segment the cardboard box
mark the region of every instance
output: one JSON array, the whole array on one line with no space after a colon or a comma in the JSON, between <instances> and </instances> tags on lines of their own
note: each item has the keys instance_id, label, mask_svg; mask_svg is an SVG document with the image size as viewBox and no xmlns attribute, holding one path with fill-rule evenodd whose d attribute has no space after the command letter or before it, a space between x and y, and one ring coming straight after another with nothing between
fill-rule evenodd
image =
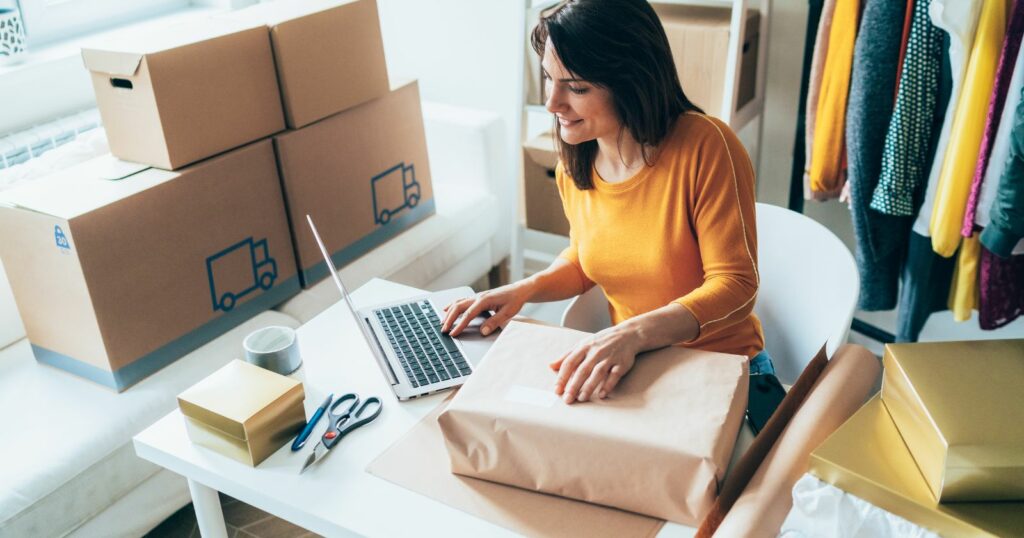
<instances>
[{"instance_id":1,"label":"cardboard box","mask_svg":"<svg viewBox=\"0 0 1024 538\"><path fill-rule=\"evenodd\" d=\"M268 139L174 172L117 161L108 155L0 193L0 253L36 359L121 391L259 312L274 306L299 291L291 241L271 144Z\"/></svg>"},{"instance_id":2,"label":"cardboard box","mask_svg":"<svg viewBox=\"0 0 1024 538\"><path fill-rule=\"evenodd\" d=\"M1024 500L1024 339L904 344L888 344L885 351L882 398L935 498L942 502L971 501Z\"/></svg>"},{"instance_id":3,"label":"cardboard box","mask_svg":"<svg viewBox=\"0 0 1024 538\"><path fill-rule=\"evenodd\" d=\"M719 116L722 111L730 29L731 9L673 4L661 4L653 3L654 7L662 22L667 35L680 80L687 97L709 114ZM747 11L746 32L741 44L742 48L736 111L755 98L760 22L760 12L752 9Z\"/></svg>"},{"instance_id":4,"label":"cardboard box","mask_svg":"<svg viewBox=\"0 0 1024 538\"><path fill-rule=\"evenodd\" d=\"M566 217L559 192L555 180L555 170L558 160L558 154L553 133L549 131L525 143L523 147L524 163L524 181L526 205L526 220L528 228L565 236L569 236L569 223Z\"/></svg>"},{"instance_id":5,"label":"cardboard box","mask_svg":"<svg viewBox=\"0 0 1024 538\"><path fill-rule=\"evenodd\" d=\"M568 329L513 321L505 328L473 374L438 418L454 473L619 508L688 525L699 525L715 500L746 410L748 377L746 357L672 347L644 354L607 399L567 405L553 392L556 374L547 366L590 334Z\"/></svg>"},{"instance_id":6,"label":"cardboard box","mask_svg":"<svg viewBox=\"0 0 1024 538\"><path fill-rule=\"evenodd\" d=\"M291 128L300 128L331 115L388 94L389 84L376 0L290 0L286 2L266 3L229 13L225 17L247 24L266 24L269 29L287 125Z\"/></svg>"},{"instance_id":7,"label":"cardboard box","mask_svg":"<svg viewBox=\"0 0 1024 538\"><path fill-rule=\"evenodd\" d=\"M1017 536L1024 534L1024 503L1014 502L939 503L934 499L881 399L877 395L811 453L810 473L827 482L881 508L946 537Z\"/></svg>"},{"instance_id":8,"label":"cardboard box","mask_svg":"<svg viewBox=\"0 0 1024 538\"><path fill-rule=\"evenodd\" d=\"M180 394L177 398L180 410L185 417L189 438L195 443L252 466L256 466L297 435L305 425L304 392L301 382L236 359Z\"/></svg>"},{"instance_id":9,"label":"cardboard box","mask_svg":"<svg viewBox=\"0 0 1024 538\"><path fill-rule=\"evenodd\" d=\"M306 221L307 214L312 216L336 266L346 265L435 212L435 208L418 85L413 81L398 87L385 96L298 130L291 130L275 137L274 141L296 248L297 258L303 285L307 288L328 275L326 265Z\"/></svg>"},{"instance_id":10,"label":"cardboard box","mask_svg":"<svg viewBox=\"0 0 1024 538\"><path fill-rule=\"evenodd\" d=\"M229 22L202 19L184 24L170 25L157 31L123 33L112 39L82 49L82 56L86 67L90 72L100 114L107 133L111 153L118 158L173 170L270 135L285 128L270 40L265 27L247 27Z\"/></svg>"}]
</instances>

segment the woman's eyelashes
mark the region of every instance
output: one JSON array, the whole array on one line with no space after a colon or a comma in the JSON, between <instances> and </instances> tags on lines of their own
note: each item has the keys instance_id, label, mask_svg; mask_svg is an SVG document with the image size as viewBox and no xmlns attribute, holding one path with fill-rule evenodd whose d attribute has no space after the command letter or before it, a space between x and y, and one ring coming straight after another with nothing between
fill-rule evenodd
<instances>
[{"instance_id":1,"label":"woman's eyelashes","mask_svg":"<svg viewBox=\"0 0 1024 538\"><path fill-rule=\"evenodd\" d=\"M583 87L575 87L570 85L569 90L573 93L578 95L582 95L586 93L590 89Z\"/></svg>"}]
</instances>

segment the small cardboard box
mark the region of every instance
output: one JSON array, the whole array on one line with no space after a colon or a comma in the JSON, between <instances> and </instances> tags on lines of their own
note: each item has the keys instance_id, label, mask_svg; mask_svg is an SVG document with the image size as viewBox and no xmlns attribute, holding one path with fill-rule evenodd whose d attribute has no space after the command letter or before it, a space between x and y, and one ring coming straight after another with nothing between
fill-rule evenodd
<instances>
[{"instance_id":1,"label":"small cardboard box","mask_svg":"<svg viewBox=\"0 0 1024 538\"><path fill-rule=\"evenodd\" d=\"M301 382L236 359L180 394L177 399L186 423L187 432L192 442L255 467L298 434L306 422L304 407L304 391Z\"/></svg>"},{"instance_id":2,"label":"small cardboard box","mask_svg":"<svg viewBox=\"0 0 1024 538\"><path fill-rule=\"evenodd\" d=\"M942 502L1024 500L1024 350L1024 339L902 344L888 344L885 349L882 398L935 498Z\"/></svg>"},{"instance_id":3,"label":"small cardboard box","mask_svg":"<svg viewBox=\"0 0 1024 538\"><path fill-rule=\"evenodd\" d=\"M298 263L303 285L307 288L328 275L326 265L306 221L307 214L312 217L337 267L347 264L415 224L435 213L435 208L420 99L417 82L409 82L398 87L382 97L297 130L291 130L275 137L274 141L289 214L292 223Z\"/></svg>"},{"instance_id":4,"label":"small cardboard box","mask_svg":"<svg viewBox=\"0 0 1024 538\"><path fill-rule=\"evenodd\" d=\"M1024 531L1024 502L980 502L940 503L935 500L882 400L876 395L811 453L808 471L815 476L886 511L947 537L972 537L1021 536Z\"/></svg>"},{"instance_id":5,"label":"small cardboard box","mask_svg":"<svg viewBox=\"0 0 1024 538\"><path fill-rule=\"evenodd\" d=\"M124 33L82 49L83 62L90 72L100 114L107 133L111 153L118 158L172 170L268 136L285 128L269 35L265 27L249 27L224 21L202 19L185 24L174 24L157 31Z\"/></svg>"},{"instance_id":6,"label":"small cardboard box","mask_svg":"<svg viewBox=\"0 0 1024 538\"><path fill-rule=\"evenodd\" d=\"M688 525L698 525L715 500L746 410L748 383L747 357L671 347L644 354L607 399L567 405L554 392L556 374L547 366L590 334L568 329L513 321L505 328L466 384L462 386L438 419L454 473L623 509Z\"/></svg>"},{"instance_id":7,"label":"small cardboard box","mask_svg":"<svg viewBox=\"0 0 1024 538\"><path fill-rule=\"evenodd\" d=\"M36 359L121 391L261 311L271 308L299 291L292 246L271 143L267 139L174 172L128 163L104 156L61 171L53 175L0 193L0 253Z\"/></svg>"},{"instance_id":8,"label":"small cardboard box","mask_svg":"<svg viewBox=\"0 0 1024 538\"><path fill-rule=\"evenodd\" d=\"M558 160L558 156L553 133L549 131L525 143L523 147L524 163L524 182L527 228L565 236L569 236L569 223L566 217L555 180L555 170Z\"/></svg>"},{"instance_id":9,"label":"small cardboard box","mask_svg":"<svg viewBox=\"0 0 1024 538\"><path fill-rule=\"evenodd\" d=\"M376 0L290 0L286 2L265 3L233 12L224 16L248 24L266 24L269 29L287 125L291 128L300 128L336 113L385 95L390 91Z\"/></svg>"},{"instance_id":10,"label":"small cardboard box","mask_svg":"<svg viewBox=\"0 0 1024 538\"><path fill-rule=\"evenodd\" d=\"M710 7L652 3L665 29L679 77L687 97L708 113L717 116L721 114L729 45L731 9ZM747 12L745 35L741 43L741 53L736 110L740 109L755 97L760 23L760 12L752 9Z\"/></svg>"}]
</instances>

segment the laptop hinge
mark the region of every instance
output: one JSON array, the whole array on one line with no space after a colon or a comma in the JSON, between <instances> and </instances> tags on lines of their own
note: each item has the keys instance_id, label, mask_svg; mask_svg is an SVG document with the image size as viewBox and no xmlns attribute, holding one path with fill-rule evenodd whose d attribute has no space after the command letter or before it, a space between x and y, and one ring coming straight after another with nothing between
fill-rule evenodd
<instances>
[{"instance_id":1,"label":"laptop hinge","mask_svg":"<svg viewBox=\"0 0 1024 538\"><path fill-rule=\"evenodd\" d=\"M386 351L379 339L377 334L369 318L364 318L365 326L369 329L369 333L372 335L375 344L380 352L379 354L375 354L375 357L385 375L387 376L391 385L396 385L400 383L390 363L387 359L388 356Z\"/></svg>"}]
</instances>

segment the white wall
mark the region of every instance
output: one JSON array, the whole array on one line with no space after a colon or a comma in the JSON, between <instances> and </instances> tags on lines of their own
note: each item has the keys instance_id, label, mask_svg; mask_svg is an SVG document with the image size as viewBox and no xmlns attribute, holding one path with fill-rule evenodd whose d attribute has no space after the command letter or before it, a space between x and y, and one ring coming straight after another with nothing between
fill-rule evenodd
<instances>
[{"instance_id":1,"label":"white wall","mask_svg":"<svg viewBox=\"0 0 1024 538\"><path fill-rule=\"evenodd\" d=\"M505 121L507 177L503 178L504 191L498 194L503 203L502 222L510 243L512 218L517 197L519 146L520 103L522 91L518 66L524 45L522 29L525 25L525 10L523 0L378 0L386 56L391 79L419 78L422 100L477 108L495 112ZM508 249L504 244L497 248Z\"/></svg>"}]
</instances>

